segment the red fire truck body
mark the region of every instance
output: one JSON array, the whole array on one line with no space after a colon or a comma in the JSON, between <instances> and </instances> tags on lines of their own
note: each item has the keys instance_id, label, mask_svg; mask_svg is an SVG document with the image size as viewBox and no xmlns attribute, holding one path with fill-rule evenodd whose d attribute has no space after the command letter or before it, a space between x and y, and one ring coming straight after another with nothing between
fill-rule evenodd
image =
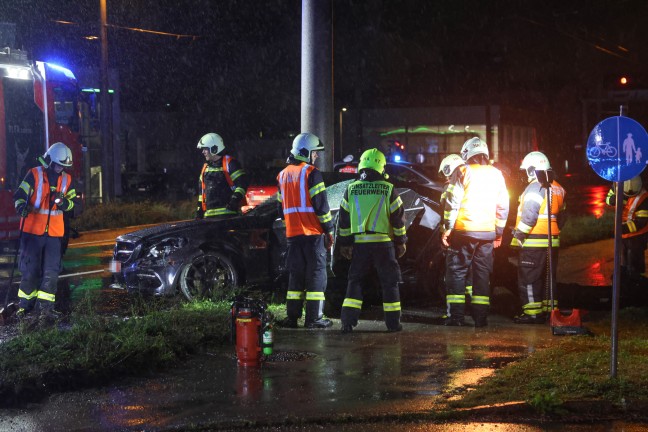
<instances>
[{"instance_id":1,"label":"red fire truck body","mask_svg":"<svg viewBox=\"0 0 648 432\"><path fill-rule=\"evenodd\" d=\"M55 142L62 142L70 148L73 154L74 164L70 172L77 182L82 182L83 164L83 154L78 132L79 119L78 100L79 92L76 78L72 72L65 68L49 63L38 61L29 61L25 51L5 49L0 51L0 244L17 239L19 235L19 218L15 211L12 197L28 170L38 164L38 157L43 155L47 148Z\"/></svg>"}]
</instances>

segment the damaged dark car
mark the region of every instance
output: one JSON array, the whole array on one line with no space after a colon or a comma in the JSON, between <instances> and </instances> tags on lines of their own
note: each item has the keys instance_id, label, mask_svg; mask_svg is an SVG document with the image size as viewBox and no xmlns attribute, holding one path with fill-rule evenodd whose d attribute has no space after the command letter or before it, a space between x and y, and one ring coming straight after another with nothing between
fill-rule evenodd
<instances>
[{"instance_id":1,"label":"damaged dark car","mask_svg":"<svg viewBox=\"0 0 648 432\"><path fill-rule=\"evenodd\" d=\"M277 201L270 199L239 217L217 220L194 220L160 225L119 236L116 241L111 266L114 276L114 288L160 296L181 294L189 300L204 298L217 299L227 295L234 286L276 292L286 288L287 272L285 261L286 249L285 226L279 215ZM399 260L405 286L402 297L416 300L425 299L442 301L443 257L439 232L440 213L437 202L408 188L396 188L404 204L407 231L409 239L407 253ZM329 256L329 292L332 284L338 283L345 284L349 262L339 255L338 247L334 246ZM344 191L351 180L334 183L326 189L332 214L336 218Z\"/></svg>"}]
</instances>

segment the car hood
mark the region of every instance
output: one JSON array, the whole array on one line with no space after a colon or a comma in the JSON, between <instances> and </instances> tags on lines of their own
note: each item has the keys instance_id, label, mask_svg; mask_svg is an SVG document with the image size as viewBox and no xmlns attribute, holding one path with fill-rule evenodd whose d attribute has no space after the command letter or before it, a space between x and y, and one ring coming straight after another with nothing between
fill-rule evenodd
<instances>
[{"instance_id":1,"label":"car hood","mask_svg":"<svg viewBox=\"0 0 648 432\"><path fill-rule=\"evenodd\" d=\"M149 242L168 237L207 238L207 233L213 235L213 233L246 228L252 228L265 226L270 227L275 218L267 215L261 216L253 214L224 219L210 219L182 221L158 225L127 233L118 237L116 241L127 241L132 243Z\"/></svg>"}]
</instances>

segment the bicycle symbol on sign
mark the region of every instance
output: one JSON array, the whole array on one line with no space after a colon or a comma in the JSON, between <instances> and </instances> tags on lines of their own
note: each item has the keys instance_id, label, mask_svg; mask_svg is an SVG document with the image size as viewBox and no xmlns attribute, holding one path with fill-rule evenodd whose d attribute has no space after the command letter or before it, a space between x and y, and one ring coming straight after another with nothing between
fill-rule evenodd
<instances>
[{"instance_id":1,"label":"bicycle symbol on sign","mask_svg":"<svg viewBox=\"0 0 648 432\"><path fill-rule=\"evenodd\" d=\"M588 150L589 156L593 158L597 158L602 155L603 155L609 158L614 158L617 154L617 149L609 144L611 142L606 142L604 143L596 143L596 145Z\"/></svg>"}]
</instances>

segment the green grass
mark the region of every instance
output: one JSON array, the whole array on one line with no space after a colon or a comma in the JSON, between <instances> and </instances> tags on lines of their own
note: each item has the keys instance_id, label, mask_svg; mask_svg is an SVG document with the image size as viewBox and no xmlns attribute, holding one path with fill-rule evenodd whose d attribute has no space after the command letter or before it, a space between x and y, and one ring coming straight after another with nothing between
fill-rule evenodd
<instances>
[{"instance_id":1,"label":"green grass","mask_svg":"<svg viewBox=\"0 0 648 432\"><path fill-rule=\"evenodd\" d=\"M114 202L106 204L99 204L88 208L78 217L73 220L72 226L79 231L85 231L133 226L144 224L150 224L189 219L194 217L196 205L195 201L186 201L174 203L151 202L146 201L137 203Z\"/></svg>"},{"instance_id":2,"label":"green grass","mask_svg":"<svg viewBox=\"0 0 648 432\"><path fill-rule=\"evenodd\" d=\"M560 234L561 247L565 247L607 239L614 237L614 212L610 211L606 211L599 219L592 216L572 216L568 218Z\"/></svg>"},{"instance_id":3,"label":"green grass","mask_svg":"<svg viewBox=\"0 0 648 432\"><path fill-rule=\"evenodd\" d=\"M146 303L136 303L128 317L121 319L109 318L94 313L90 300L83 300L71 317L72 324L67 332L56 329L29 331L23 326L21 335L0 345L0 399L6 404L28 400L41 396L48 391L65 390L99 384L127 375L138 375L167 366L201 350L207 346L225 343L230 335L230 302L209 302L175 303L165 300ZM278 317L285 316L285 307L271 305L270 310Z\"/></svg>"},{"instance_id":4,"label":"green grass","mask_svg":"<svg viewBox=\"0 0 648 432\"><path fill-rule=\"evenodd\" d=\"M563 337L558 344L535 352L527 358L496 371L494 375L485 379L473 390L467 393L461 399L451 403L451 407L469 407L524 400L542 414L550 414L559 411L564 402L578 400L606 401L612 404L622 406L633 401L644 401L648 400L648 309L628 308L619 311L618 366L616 377L610 378L611 322L605 319L585 324L595 335Z\"/></svg>"}]
</instances>

